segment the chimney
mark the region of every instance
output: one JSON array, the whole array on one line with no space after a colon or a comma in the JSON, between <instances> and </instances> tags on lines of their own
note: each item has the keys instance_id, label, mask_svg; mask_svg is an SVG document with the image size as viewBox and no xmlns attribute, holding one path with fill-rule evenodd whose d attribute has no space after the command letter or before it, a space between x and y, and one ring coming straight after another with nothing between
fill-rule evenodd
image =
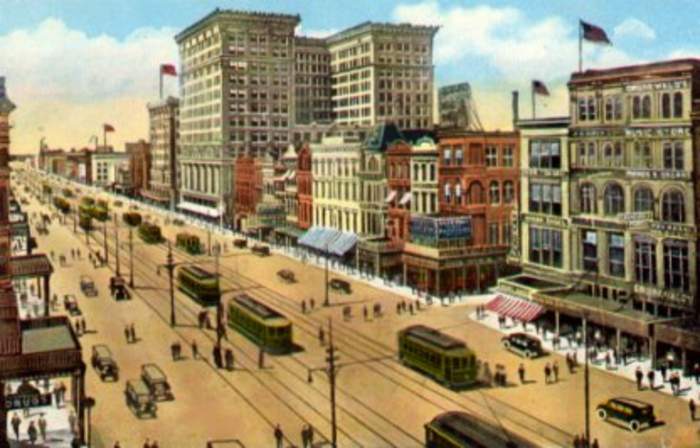
<instances>
[{"instance_id":1,"label":"chimney","mask_svg":"<svg viewBox=\"0 0 700 448\"><path fill-rule=\"evenodd\" d=\"M516 90L512 92L512 107L513 125L513 129L517 129L517 123L519 120L519 92Z\"/></svg>"}]
</instances>

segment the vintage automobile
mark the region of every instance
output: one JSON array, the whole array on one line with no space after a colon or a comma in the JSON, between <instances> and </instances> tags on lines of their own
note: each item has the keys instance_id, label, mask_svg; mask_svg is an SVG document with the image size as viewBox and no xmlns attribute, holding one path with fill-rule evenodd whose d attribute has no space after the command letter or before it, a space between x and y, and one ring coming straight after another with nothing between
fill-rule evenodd
<instances>
[{"instance_id":1,"label":"vintage automobile","mask_svg":"<svg viewBox=\"0 0 700 448\"><path fill-rule=\"evenodd\" d=\"M501 341L504 348L512 352L531 359L541 356L545 353L539 339L525 333L513 333L503 337Z\"/></svg>"},{"instance_id":2,"label":"vintage automobile","mask_svg":"<svg viewBox=\"0 0 700 448\"><path fill-rule=\"evenodd\" d=\"M130 300L130 293L126 287L126 283L123 277L119 276L114 276L110 278L110 294L116 301L123 300Z\"/></svg>"},{"instance_id":3,"label":"vintage automobile","mask_svg":"<svg viewBox=\"0 0 700 448\"><path fill-rule=\"evenodd\" d=\"M264 245L260 244L256 244L251 248L251 252L257 255L262 256L269 256L270 254L270 250L269 246Z\"/></svg>"},{"instance_id":4,"label":"vintage automobile","mask_svg":"<svg viewBox=\"0 0 700 448\"><path fill-rule=\"evenodd\" d=\"M119 368L112 356L111 352L107 346L103 344L93 345L92 351L91 362L92 367L96 370L102 381L104 381L108 378L110 378L115 382L117 382L119 378Z\"/></svg>"},{"instance_id":5,"label":"vintage automobile","mask_svg":"<svg viewBox=\"0 0 700 448\"><path fill-rule=\"evenodd\" d=\"M341 291L347 294L351 294L351 287L350 283L344 280L336 278L334 278L330 280L329 284L330 288L337 291Z\"/></svg>"},{"instance_id":6,"label":"vintage automobile","mask_svg":"<svg viewBox=\"0 0 700 448\"><path fill-rule=\"evenodd\" d=\"M137 417L141 418L145 415L149 415L153 418L156 418L157 405L148 388L144 381L140 379L127 380L125 392L125 398L127 406L134 412Z\"/></svg>"},{"instance_id":7,"label":"vintage automobile","mask_svg":"<svg viewBox=\"0 0 700 448\"><path fill-rule=\"evenodd\" d=\"M614 420L622 424L633 432L639 432L642 426L652 427L656 424L656 419L653 406L647 403L633 399L621 397L611 399L604 403L598 404L596 412L597 416L603 421Z\"/></svg>"},{"instance_id":8,"label":"vintage automobile","mask_svg":"<svg viewBox=\"0 0 700 448\"><path fill-rule=\"evenodd\" d=\"M72 316L76 316L83 315L78 305L76 298L73 294L65 294L64 297L64 307L68 314Z\"/></svg>"},{"instance_id":9,"label":"vintage automobile","mask_svg":"<svg viewBox=\"0 0 700 448\"><path fill-rule=\"evenodd\" d=\"M146 385L151 394L156 401L173 400L174 396L166 377L162 370L155 364L150 363L142 365L142 369L141 378Z\"/></svg>"},{"instance_id":10,"label":"vintage automobile","mask_svg":"<svg viewBox=\"0 0 700 448\"><path fill-rule=\"evenodd\" d=\"M288 283L294 283L296 280L294 272L288 269L282 269L277 272L277 276L282 280Z\"/></svg>"},{"instance_id":11,"label":"vintage automobile","mask_svg":"<svg viewBox=\"0 0 700 448\"><path fill-rule=\"evenodd\" d=\"M234 247L241 249L246 248L247 246L247 241L246 239L242 239L238 238L240 239L235 239L233 243Z\"/></svg>"},{"instance_id":12,"label":"vintage automobile","mask_svg":"<svg viewBox=\"0 0 700 448\"><path fill-rule=\"evenodd\" d=\"M80 287L83 294L87 297L94 297L98 295L98 292L94 282L89 276L84 275L80 277Z\"/></svg>"}]
</instances>

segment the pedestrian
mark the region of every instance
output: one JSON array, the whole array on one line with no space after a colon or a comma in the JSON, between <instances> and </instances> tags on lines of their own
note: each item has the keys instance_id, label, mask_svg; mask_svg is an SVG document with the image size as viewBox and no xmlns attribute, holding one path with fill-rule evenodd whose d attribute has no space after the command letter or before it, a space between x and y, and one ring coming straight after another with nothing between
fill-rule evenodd
<instances>
[{"instance_id":1,"label":"pedestrian","mask_svg":"<svg viewBox=\"0 0 700 448\"><path fill-rule=\"evenodd\" d=\"M572 374L573 372L573 368L570 353L567 352L565 356L565 360L569 374Z\"/></svg>"},{"instance_id":2,"label":"pedestrian","mask_svg":"<svg viewBox=\"0 0 700 448\"><path fill-rule=\"evenodd\" d=\"M411 303L407 306L409 307L409 311L411 315L414 315L414 311L413 304Z\"/></svg>"},{"instance_id":3,"label":"pedestrian","mask_svg":"<svg viewBox=\"0 0 700 448\"><path fill-rule=\"evenodd\" d=\"M314 434L314 430L312 425L310 423L308 426L307 434L310 448L313 448Z\"/></svg>"},{"instance_id":4,"label":"pedestrian","mask_svg":"<svg viewBox=\"0 0 700 448\"><path fill-rule=\"evenodd\" d=\"M259 350L258 363L259 369L264 369L264 351L262 348Z\"/></svg>"},{"instance_id":5,"label":"pedestrian","mask_svg":"<svg viewBox=\"0 0 700 448\"><path fill-rule=\"evenodd\" d=\"M127 344L129 344L131 343L130 330L128 324L125 324L124 329L124 333Z\"/></svg>"},{"instance_id":6,"label":"pedestrian","mask_svg":"<svg viewBox=\"0 0 700 448\"><path fill-rule=\"evenodd\" d=\"M226 366L227 370L232 371L234 370L234 355L232 349L228 348L225 352L225 358Z\"/></svg>"},{"instance_id":7,"label":"pedestrian","mask_svg":"<svg viewBox=\"0 0 700 448\"><path fill-rule=\"evenodd\" d=\"M551 367L550 363L546 363L545 367L544 368L545 380L545 384L549 384L550 380L551 371Z\"/></svg>"},{"instance_id":8,"label":"pedestrian","mask_svg":"<svg viewBox=\"0 0 700 448\"><path fill-rule=\"evenodd\" d=\"M662 381L665 382L667 381L667 364L664 362L662 362L660 366L660 370L662 378Z\"/></svg>"},{"instance_id":9,"label":"pedestrian","mask_svg":"<svg viewBox=\"0 0 700 448\"><path fill-rule=\"evenodd\" d=\"M38 421L39 430L41 435L42 441L46 442L47 423L43 413L42 413Z\"/></svg>"},{"instance_id":10,"label":"pedestrian","mask_svg":"<svg viewBox=\"0 0 700 448\"><path fill-rule=\"evenodd\" d=\"M304 300L302 300L301 305L302 313L305 314L306 314L306 309L307 311L306 305L306 301Z\"/></svg>"},{"instance_id":11,"label":"pedestrian","mask_svg":"<svg viewBox=\"0 0 700 448\"><path fill-rule=\"evenodd\" d=\"M366 322L368 319L368 313L367 306L365 305L363 305L363 317Z\"/></svg>"},{"instance_id":12,"label":"pedestrian","mask_svg":"<svg viewBox=\"0 0 700 448\"><path fill-rule=\"evenodd\" d=\"M81 254L79 249L76 249L76 255L79 260L81 258Z\"/></svg>"},{"instance_id":13,"label":"pedestrian","mask_svg":"<svg viewBox=\"0 0 700 448\"><path fill-rule=\"evenodd\" d=\"M607 368L609 369L611 364L611 359L609 351L607 351L604 358L606 367Z\"/></svg>"},{"instance_id":14,"label":"pedestrian","mask_svg":"<svg viewBox=\"0 0 700 448\"><path fill-rule=\"evenodd\" d=\"M700 365L699 363L695 363L693 369L693 374L696 384L700 384Z\"/></svg>"},{"instance_id":15,"label":"pedestrian","mask_svg":"<svg viewBox=\"0 0 700 448\"><path fill-rule=\"evenodd\" d=\"M114 448L121 448L120 442L118 441L116 441L113 447Z\"/></svg>"},{"instance_id":16,"label":"pedestrian","mask_svg":"<svg viewBox=\"0 0 700 448\"><path fill-rule=\"evenodd\" d=\"M554 349L557 350L560 348L560 339L559 335L555 335L552 340L552 344Z\"/></svg>"},{"instance_id":17,"label":"pedestrian","mask_svg":"<svg viewBox=\"0 0 700 448\"><path fill-rule=\"evenodd\" d=\"M696 405L693 399L691 398L689 401L689 411L690 413L691 421L695 421Z\"/></svg>"},{"instance_id":18,"label":"pedestrian","mask_svg":"<svg viewBox=\"0 0 700 448\"><path fill-rule=\"evenodd\" d=\"M198 359L199 357L198 348L197 344L195 340L192 340L191 344L192 356L193 359Z\"/></svg>"},{"instance_id":19,"label":"pedestrian","mask_svg":"<svg viewBox=\"0 0 700 448\"><path fill-rule=\"evenodd\" d=\"M555 360L553 363L552 370L555 384L556 383L558 383L559 372L559 368L558 361Z\"/></svg>"},{"instance_id":20,"label":"pedestrian","mask_svg":"<svg viewBox=\"0 0 700 448\"><path fill-rule=\"evenodd\" d=\"M85 318L82 318L81 321L82 333L85 334L87 333L86 323Z\"/></svg>"},{"instance_id":21,"label":"pedestrian","mask_svg":"<svg viewBox=\"0 0 700 448\"><path fill-rule=\"evenodd\" d=\"M218 345L214 345L213 348L212 353L212 357L214 361L214 363L217 369L220 369L222 366L222 360L220 347Z\"/></svg>"},{"instance_id":22,"label":"pedestrian","mask_svg":"<svg viewBox=\"0 0 700 448\"><path fill-rule=\"evenodd\" d=\"M523 363L520 363L518 370L518 374L520 381L521 385L525 383L525 368Z\"/></svg>"},{"instance_id":23,"label":"pedestrian","mask_svg":"<svg viewBox=\"0 0 700 448\"><path fill-rule=\"evenodd\" d=\"M150 441L147 437L143 445L143 448L149 448L151 447L150 442Z\"/></svg>"},{"instance_id":24,"label":"pedestrian","mask_svg":"<svg viewBox=\"0 0 700 448\"><path fill-rule=\"evenodd\" d=\"M301 430L302 448L307 448L308 446L308 435L307 426L308 425L304 424Z\"/></svg>"},{"instance_id":25,"label":"pedestrian","mask_svg":"<svg viewBox=\"0 0 700 448\"><path fill-rule=\"evenodd\" d=\"M35 445L38 436L38 432L36 427L34 421L30 421L27 432L27 434L32 446Z\"/></svg>"},{"instance_id":26,"label":"pedestrian","mask_svg":"<svg viewBox=\"0 0 700 448\"><path fill-rule=\"evenodd\" d=\"M635 371L636 382L637 384L637 389L640 390L642 389L642 385L643 375L641 368L641 367L638 366Z\"/></svg>"},{"instance_id":27,"label":"pedestrian","mask_svg":"<svg viewBox=\"0 0 700 448\"><path fill-rule=\"evenodd\" d=\"M671 383L674 395L678 395L680 392L680 376L678 372L674 372L672 375L671 379Z\"/></svg>"},{"instance_id":28,"label":"pedestrian","mask_svg":"<svg viewBox=\"0 0 700 448\"><path fill-rule=\"evenodd\" d=\"M157 441L155 439L152 443L150 448L159 448L159 445Z\"/></svg>"},{"instance_id":29,"label":"pedestrian","mask_svg":"<svg viewBox=\"0 0 700 448\"><path fill-rule=\"evenodd\" d=\"M53 388L53 392L54 398L57 408L60 408L60 389L58 385L59 384L54 384Z\"/></svg>"},{"instance_id":30,"label":"pedestrian","mask_svg":"<svg viewBox=\"0 0 700 448\"><path fill-rule=\"evenodd\" d=\"M650 390L654 390L654 385L655 373L653 369L647 373L647 377L649 385Z\"/></svg>"},{"instance_id":31,"label":"pedestrian","mask_svg":"<svg viewBox=\"0 0 700 448\"><path fill-rule=\"evenodd\" d=\"M60 396L61 402L64 406L65 404L65 399L67 388L64 382L62 380L60 383Z\"/></svg>"},{"instance_id":32,"label":"pedestrian","mask_svg":"<svg viewBox=\"0 0 700 448\"><path fill-rule=\"evenodd\" d=\"M323 327L321 327L323 326L319 327L319 337L320 345L322 345L322 347L325 343L325 335Z\"/></svg>"},{"instance_id":33,"label":"pedestrian","mask_svg":"<svg viewBox=\"0 0 700 448\"><path fill-rule=\"evenodd\" d=\"M573 443L573 447L576 448L581 448L581 440L578 434L577 433L574 437Z\"/></svg>"},{"instance_id":34,"label":"pedestrian","mask_svg":"<svg viewBox=\"0 0 700 448\"><path fill-rule=\"evenodd\" d=\"M18 442L20 439L20 428L22 420L19 416L17 412L14 412L11 420L11 424L17 440Z\"/></svg>"},{"instance_id":35,"label":"pedestrian","mask_svg":"<svg viewBox=\"0 0 700 448\"><path fill-rule=\"evenodd\" d=\"M396 312L399 316L401 313L401 307L400 303L397 303L396 306Z\"/></svg>"},{"instance_id":36,"label":"pedestrian","mask_svg":"<svg viewBox=\"0 0 700 448\"><path fill-rule=\"evenodd\" d=\"M276 442L276 447L279 448L283 448L283 443L284 435L281 428L279 424L278 423L275 427L274 431L274 435Z\"/></svg>"},{"instance_id":37,"label":"pedestrian","mask_svg":"<svg viewBox=\"0 0 700 448\"><path fill-rule=\"evenodd\" d=\"M136 343L137 341L137 337L135 331L135 327L134 323L132 323L129 328L130 336L132 343Z\"/></svg>"},{"instance_id":38,"label":"pedestrian","mask_svg":"<svg viewBox=\"0 0 700 448\"><path fill-rule=\"evenodd\" d=\"M595 438L592 443L591 448L599 448L599 443L597 439L598 438Z\"/></svg>"}]
</instances>

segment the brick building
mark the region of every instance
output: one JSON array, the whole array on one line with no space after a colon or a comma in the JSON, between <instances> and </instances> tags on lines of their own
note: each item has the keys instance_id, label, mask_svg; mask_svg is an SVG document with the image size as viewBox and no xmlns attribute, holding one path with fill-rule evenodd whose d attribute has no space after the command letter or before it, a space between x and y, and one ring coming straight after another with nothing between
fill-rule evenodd
<instances>
[{"instance_id":1,"label":"brick building","mask_svg":"<svg viewBox=\"0 0 700 448\"><path fill-rule=\"evenodd\" d=\"M305 230L310 228L313 222L313 194L312 187L313 183L312 168L312 158L310 148L308 144L304 144L299 151L297 159L297 170L296 174L298 203L298 227Z\"/></svg>"},{"instance_id":2,"label":"brick building","mask_svg":"<svg viewBox=\"0 0 700 448\"><path fill-rule=\"evenodd\" d=\"M236 228L241 230L243 221L255 214L256 205L261 201L261 185L257 184L262 180L259 172L260 166L253 157L247 156L241 156L236 159L234 167L235 181L234 189L235 193L234 207Z\"/></svg>"},{"instance_id":3,"label":"brick building","mask_svg":"<svg viewBox=\"0 0 700 448\"><path fill-rule=\"evenodd\" d=\"M142 140L132 143L126 143L125 147L129 158L128 164L131 177L131 184L132 194L136 196L140 196L142 192L148 188L149 184L150 169L151 163L151 148L150 143Z\"/></svg>"}]
</instances>

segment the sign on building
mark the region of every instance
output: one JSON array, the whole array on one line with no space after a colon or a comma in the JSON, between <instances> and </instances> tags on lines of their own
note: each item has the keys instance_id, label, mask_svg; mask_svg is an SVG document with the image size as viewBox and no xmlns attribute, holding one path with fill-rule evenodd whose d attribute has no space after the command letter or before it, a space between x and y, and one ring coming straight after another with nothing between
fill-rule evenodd
<instances>
[{"instance_id":1,"label":"sign on building","mask_svg":"<svg viewBox=\"0 0 700 448\"><path fill-rule=\"evenodd\" d=\"M469 240L472 236L471 216L447 217L437 217L417 216L411 218L411 241L421 244L426 244L433 245L441 241Z\"/></svg>"},{"instance_id":2,"label":"sign on building","mask_svg":"<svg viewBox=\"0 0 700 448\"><path fill-rule=\"evenodd\" d=\"M438 102L439 108L440 126L448 128L456 127L461 128L469 128L472 123L470 121L470 113L472 97L470 84L466 82L442 87L438 90Z\"/></svg>"}]
</instances>

